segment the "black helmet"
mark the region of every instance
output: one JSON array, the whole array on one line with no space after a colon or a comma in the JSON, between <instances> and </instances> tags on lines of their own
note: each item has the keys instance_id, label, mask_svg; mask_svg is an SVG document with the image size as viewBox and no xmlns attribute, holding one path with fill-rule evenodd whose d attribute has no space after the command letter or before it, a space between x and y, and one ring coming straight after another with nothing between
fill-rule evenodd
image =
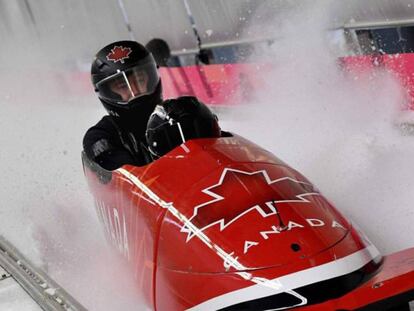
<instances>
[{"instance_id":1,"label":"black helmet","mask_svg":"<svg viewBox=\"0 0 414 311\"><path fill-rule=\"evenodd\" d=\"M216 115L211 112L209 108L194 97L188 96L164 101L162 105L157 106L149 119L147 127L146 136L148 147L152 155L157 158L160 157L188 140L196 138L209 138L220 137L221 132Z\"/></svg>"},{"instance_id":2,"label":"black helmet","mask_svg":"<svg viewBox=\"0 0 414 311\"><path fill-rule=\"evenodd\" d=\"M149 116L152 112L156 105L162 101L161 88L161 82L157 71L157 67L153 57L144 46L134 41L119 41L110 44L101 49L97 54L92 64L91 71L92 82L101 101L108 112L112 115L127 119L135 119L135 123L137 117L146 124Z\"/></svg>"},{"instance_id":3,"label":"black helmet","mask_svg":"<svg viewBox=\"0 0 414 311\"><path fill-rule=\"evenodd\" d=\"M169 60L171 56L171 52L168 43L164 40L159 38L155 38L151 40L144 46L146 47L148 51L150 51L154 58L157 64L161 67L168 67L168 60Z\"/></svg>"}]
</instances>

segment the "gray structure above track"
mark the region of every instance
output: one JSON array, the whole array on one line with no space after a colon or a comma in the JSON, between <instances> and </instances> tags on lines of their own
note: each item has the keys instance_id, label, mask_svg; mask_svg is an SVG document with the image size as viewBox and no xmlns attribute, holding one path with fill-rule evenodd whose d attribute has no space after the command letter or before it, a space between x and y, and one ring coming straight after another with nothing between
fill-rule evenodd
<instances>
[{"instance_id":1,"label":"gray structure above track","mask_svg":"<svg viewBox=\"0 0 414 311\"><path fill-rule=\"evenodd\" d=\"M318 0L208 0L76 0L72 1L56 0L0 0L0 34L6 44L11 47L19 43L37 48L51 43L64 48L71 54L89 57L91 53L109 42L122 39L133 38L144 43L155 37L165 39L176 54L198 51L199 46L192 27L192 22L184 5L187 1L192 17L192 21L197 28L203 48L271 39L278 36L278 22L281 17L285 18L294 10L301 10L304 6L323 7L330 19L326 28L367 28L414 24L414 4L412 0L320 0L320 6L315 5ZM86 39L81 46L77 41L79 36Z\"/></svg>"}]
</instances>

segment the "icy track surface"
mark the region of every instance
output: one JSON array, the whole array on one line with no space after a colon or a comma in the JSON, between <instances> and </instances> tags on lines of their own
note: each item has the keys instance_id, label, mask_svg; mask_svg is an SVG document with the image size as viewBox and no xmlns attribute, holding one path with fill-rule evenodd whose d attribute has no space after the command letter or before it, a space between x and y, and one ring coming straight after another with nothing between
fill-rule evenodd
<instances>
[{"instance_id":1,"label":"icy track surface","mask_svg":"<svg viewBox=\"0 0 414 311\"><path fill-rule=\"evenodd\" d=\"M58 83L48 80L43 91L47 95L45 100L38 94L10 94L5 102L2 96L1 112L2 117L0 143L2 147L0 158L3 176L0 189L2 201L0 233L10 240L27 256L46 271L84 305L89 310L143 310L139 297L134 294L132 276L107 247L94 210L94 204L84 180L80 156L82 136L88 127L99 120L101 114L95 98L89 97L78 98L75 94L54 93Z\"/></svg>"},{"instance_id":2,"label":"icy track surface","mask_svg":"<svg viewBox=\"0 0 414 311\"><path fill-rule=\"evenodd\" d=\"M385 254L413 246L414 221L414 137L402 135L394 124L402 101L401 90L391 76L382 72L367 76L349 75L339 71L335 63L336 55L330 52L322 32L323 24L323 10L317 12L301 9L302 15L288 14L286 24L283 20L273 24L283 31L284 37L268 50L259 52L254 60L275 62L275 71L263 73L263 90L258 94L251 94L250 105L229 111L221 116L223 129L234 131L265 147L309 178L345 215L357 222L381 251ZM0 193L2 201L0 233L10 240L28 257L49 272L51 276L90 310L144 310L139 297L134 293L132 277L106 246L83 175L80 157L82 137L87 128L97 122L104 112L91 88L85 92L74 86L77 69L67 70L65 65L49 66L50 59L39 64L39 58L32 57L38 62L29 67L19 59L19 68L1 69L0 74L0 114L2 119L0 123L0 161L2 175ZM59 55L65 55L65 51L54 48Z\"/></svg>"}]
</instances>

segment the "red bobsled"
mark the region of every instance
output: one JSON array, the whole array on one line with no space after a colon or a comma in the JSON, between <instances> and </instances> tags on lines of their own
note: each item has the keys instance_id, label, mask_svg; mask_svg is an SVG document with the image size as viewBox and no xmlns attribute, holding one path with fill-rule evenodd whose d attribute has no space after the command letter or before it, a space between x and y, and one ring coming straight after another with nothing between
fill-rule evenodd
<instances>
[{"instance_id":1,"label":"red bobsled","mask_svg":"<svg viewBox=\"0 0 414 311\"><path fill-rule=\"evenodd\" d=\"M409 249L383 258L374 246L353 223L348 222L319 192L307 179L267 151L236 134L228 137L190 140L152 163L142 167L128 165L111 172L105 170L83 156L85 174L96 202L97 213L110 241L132 266L138 287L145 298L148 308L155 310L226 310L283 310L293 308L304 310L388 310L396 307L405 310L409 301L414 300L414 249Z\"/></svg>"}]
</instances>

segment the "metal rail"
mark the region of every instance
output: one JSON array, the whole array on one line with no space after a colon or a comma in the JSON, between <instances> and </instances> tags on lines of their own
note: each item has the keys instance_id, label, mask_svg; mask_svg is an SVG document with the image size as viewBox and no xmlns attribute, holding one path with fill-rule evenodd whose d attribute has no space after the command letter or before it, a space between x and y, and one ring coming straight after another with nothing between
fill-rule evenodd
<instances>
[{"instance_id":1,"label":"metal rail","mask_svg":"<svg viewBox=\"0 0 414 311\"><path fill-rule=\"evenodd\" d=\"M402 19L400 20L389 20L381 21L359 22L355 22L351 23L351 22L346 23L341 27L337 27L339 28L350 29L378 29L385 28L398 27L402 27L413 26L414 24L414 19Z\"/></svg>"},{"instance_id":2,"label":"metal rail","mask_svg":"<svg viewBox=\"0 0 414 311\"><path fill-rule=\"evenodd\" d=\"M68 311L88 311L60 286L42 271L36 268L14 247L4 238L0 235L0 264L20 285L34 300L44 311L59 311L63 310Z\"/></svg>"}]
</instances>

